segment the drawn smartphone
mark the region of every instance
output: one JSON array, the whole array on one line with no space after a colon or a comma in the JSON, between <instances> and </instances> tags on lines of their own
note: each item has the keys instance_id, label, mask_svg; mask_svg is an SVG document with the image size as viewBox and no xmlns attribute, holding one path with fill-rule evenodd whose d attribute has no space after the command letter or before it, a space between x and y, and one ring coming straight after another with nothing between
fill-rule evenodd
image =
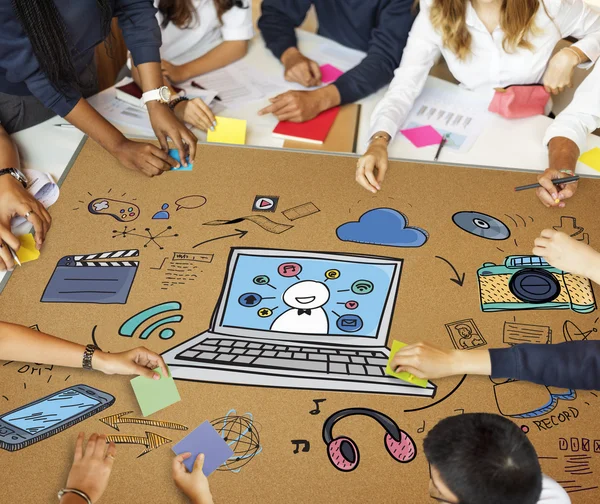
<instances>
[{"instance_id":1,"label":"drawn smartphone","mask_svg":"<svg viewBox=\"0 0 600 504\"><path fill-rule=\"evenodd\" d=\"M4 414L0 418L0 448L10 451L16 451L56 434L105 409L114 403L115 398L110 394L86 385L78 384L59 391Z\"/></svg>"}]
</instances>

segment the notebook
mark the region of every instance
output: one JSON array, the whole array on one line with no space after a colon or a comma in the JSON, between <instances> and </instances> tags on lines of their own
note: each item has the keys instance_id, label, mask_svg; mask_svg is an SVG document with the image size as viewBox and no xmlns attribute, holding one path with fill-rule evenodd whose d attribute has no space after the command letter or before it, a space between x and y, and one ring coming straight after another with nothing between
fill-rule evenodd
<instances>
[{"instance_id":1,"label":"notebook","mask_svg":"<svg viewBox=\"0 0 600 504\"><path fill-rule=\"evenodd\" d=\"M286 121L280 121L273 131L273 136L281 138L295 140L317 144L322 144L324 143L341 107L336 107L323 112L313 119L301 123L297 123Z\"/></svg>"}]
</instances>

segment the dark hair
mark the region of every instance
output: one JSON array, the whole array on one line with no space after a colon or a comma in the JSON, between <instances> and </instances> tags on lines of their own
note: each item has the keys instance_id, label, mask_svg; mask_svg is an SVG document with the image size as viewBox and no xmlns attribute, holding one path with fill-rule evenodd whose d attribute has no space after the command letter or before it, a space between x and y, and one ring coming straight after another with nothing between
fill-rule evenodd
<instances>
[{"instance_id":1,"label":"dark hair","mask_svg":"<svg viewBox=\"0 0 600 504\"><path fill-rule=\"evenodd\" d=\"M159 12L163 15L163 20L161 24L162 28L165 28L171 21L178 27L182 29L189 28L196 16L196 11L191 0L160 0L158 7ZM218 18L221 22L222 15L234 7L247 8L244 4L242 0L213 0L217 11Z\"/></svg>"},{"instance_id":2,"label":"dark hair","mask_svg":"<svg viewBox=\"0 0 600 504\"><path fill-rule=\"evenodd\" d=\"M69 42L68 31L60 14L53 0L12 0L13 8L31 44L38 61L40 68L46 75L55 88L64 90L73 87L79 88L83 84L74 66ZM108 35L113 12L109 0L95 0L100 14L100 20L103 34Z\"/></svg>"},{"instance_id":3,"label":"dark hair","mask_svg":"<svg viewBox=\"0 0 600 504\"><path fill-rule=\"evenodd\" d=\"M460 504L536 504L541 494L542 482L542 474L535 449L523 432L511 421L498 415L483 413L472 413L453 416L441 420L427 435L424 441L424 450L429 463L437 469L444 483L458 497Z\"/></svg>"}]
</instances>

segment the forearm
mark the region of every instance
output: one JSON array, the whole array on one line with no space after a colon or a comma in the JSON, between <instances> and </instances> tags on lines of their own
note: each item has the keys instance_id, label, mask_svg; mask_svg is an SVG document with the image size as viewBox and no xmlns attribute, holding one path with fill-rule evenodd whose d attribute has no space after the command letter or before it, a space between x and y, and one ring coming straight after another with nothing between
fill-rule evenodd
<instances>
[{"instance_id":1,"label":"forearm","mask_svg":"<svg viewBox=\"0 0 600 504\"><path fill-rule=\"evenodd\" d=\"M480 350L476 349L467 352L463 350L455 350L453 360L455 364L455 371L453 374L458 374L481 375L488 376L491 374L492 370L490 354L488 350Z\"/></svg>"},{"instance_id":2,"label":"forearm","mask_svg":"<svg viewBox=\"0 0 600 504\"><path fill-rule=\"evenodd\" d=\"M556 170L572 170L574 173L580 153L579 148L575 142L565 137L553 137L548 144L549 168Z\"/></svg>"},{"instance_id":3,"label":"forearm","mask_svg":"<svg viewBox=\"0 0 600 504\"><path fill-rule=\"evenodd\" d=\"M19 168L19 157L17 149L12 140L6 131L0 126L0 169L7 168Z\"/></svg>"},{"instance_id":4,"label":"forearm","mask_svg":"<svg viewBox=\"0 0 600 504\"><path fill-rule=\"evenodd\" d=\"M341 104L341 97L337 87L332 84L324 87L313 91L317 97L319 104L319 110L324 111L337 106Z\"/></svg>"},{"instance_id":5,"label":"forearm","mask_svg":"<svg viewBox=\"0 0 600 504\"><path fill-rule=\"evenodd\" d=\"M140 74L137 67L132 62L131 71L132 77L135 83L142 89L142 83ZM169 81L165 78L163 76L163 80L161 85L167 86L170 90L172 94L176 94L176 92Z\"/></svg>"},{"instance_id":6,"label":"forearm","mask_svg":"<svg viewBox=\"0 0 600 504\"><path fill-rule=\"evenodd\" d=\"M240 59L246 55L248 46L248 41L244 40L236 41L225 41L220 44L204 55L183 65L185 69L184 74L185 80L198 76L223 67Z\"/></svg>"}]
</instances>

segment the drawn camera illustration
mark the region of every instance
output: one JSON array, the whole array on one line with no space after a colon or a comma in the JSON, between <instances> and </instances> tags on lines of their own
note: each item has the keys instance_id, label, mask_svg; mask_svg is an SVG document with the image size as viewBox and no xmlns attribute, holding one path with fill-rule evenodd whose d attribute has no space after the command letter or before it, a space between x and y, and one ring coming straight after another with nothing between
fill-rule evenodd
<instances>
[{"instance_id":1,"label":"drawn camera illustration","mask_svg":"<svg viewBox=\"0 0 600 504\"><path fill-rule=\"evenodd\" d=\"M480 293L481 309L485 312L532 309L570 309L579 313L589 313L597 308L591 283L588 279L562 271L551 266L539 256L507 256L503 265L496 265L492 263L485 263L477 271Z\"/></svg>"}]
</instances>

